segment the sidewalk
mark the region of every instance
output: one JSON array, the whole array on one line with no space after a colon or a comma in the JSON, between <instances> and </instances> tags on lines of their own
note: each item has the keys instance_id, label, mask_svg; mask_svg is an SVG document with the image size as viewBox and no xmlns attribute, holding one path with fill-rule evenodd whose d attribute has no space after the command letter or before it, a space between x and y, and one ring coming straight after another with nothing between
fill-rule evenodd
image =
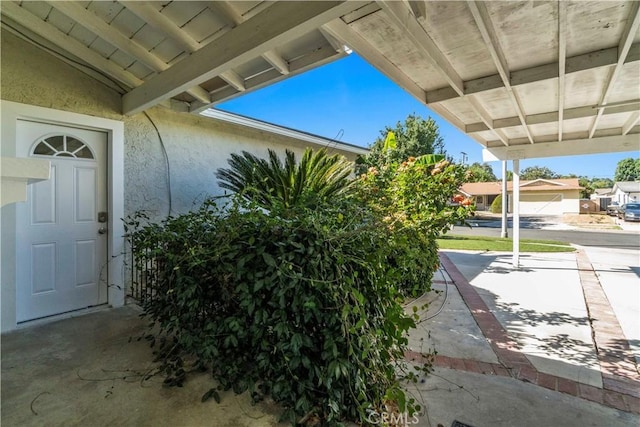
<instances>
[{"instance_id":1,"label":"sidewalk","mask_svg":"<svg viewBox=\"0 0 640 427\"><path fill-rule=\"evenodd\" d=\"M523 254L521 269L511 269L511 255L507 253L441 251L442 268L434 282L434 288L443 292L424 297L411 305L421 306L429 298L430 308L420 314L426 319L441 310L435 317L420 323L419 328L411 337L407 360L421 361L420 352L435 347L438 352L435 373L416 389L427 410L426 419L421 419L420 425L450 425L455 420L474 426L603 425L640 425L640 378L633 352L638 358L640 301L640 284L637 252L590 249L572 254Z\"/></svg>"},{"instance_id":2,"label":"sidewalk","mask_svg":"<svg viewBox=\"0 0 640 427\"><path fill-rule=\"evenodd\" d=\"M423 319L410 337L410 350L405 355L409 362L421 362L423 350L437 349L434 372L407 388L425 409L417 425L426 427L451 426L455 420L475 427L548 426L605 426L610 427L640 425L640 383L636 363L640 350L640 280L640 261L636 250L585 248L574 254L521 254L522 269L511 269L511 253L441 251L442 267L434 279L434 288L442 292L432 292L409 304L407 309L430 302L429 308L419 311ZM2 425L76 425L260 427L277 425L279 406L263 401L253 406L247 393L236 397L231 391L221 393L222 402L200 403L200 398L211 386L209 374L194 375L183 388L162 388L161 378L148 379L151 351L146 340L137 341L146 324L131 305L12 332L2 336Z\"/></svg>"}]
</instances>

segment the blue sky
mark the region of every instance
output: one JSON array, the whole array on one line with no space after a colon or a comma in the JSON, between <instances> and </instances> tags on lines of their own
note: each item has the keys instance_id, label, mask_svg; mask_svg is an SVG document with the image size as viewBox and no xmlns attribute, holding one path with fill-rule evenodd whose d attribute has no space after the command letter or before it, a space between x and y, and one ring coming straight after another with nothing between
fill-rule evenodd
<instances>
[{"instance_id":1,"label":"blue sky","mask_svg":"<svg viewBox=\"0 0 640 427\"><path fill-rule=\"evenodd\" d=\"M461 152L467 153L467 163L482 162L482 146L448 123L355 54L351 54L345 58L221 104L216 108L276 124L366 147L372 143L386 125L391 126L414 113L424 117L432 116L439 126L448 154L458 161L462 158ZM638 152L629 152L581 156L521 160L521 168L532 166L545 166L557 173L612 178L619 160L629 157L638 157ZM491 162L497 177L501 175L500 162Z\"/></svg>"}]
</instances>

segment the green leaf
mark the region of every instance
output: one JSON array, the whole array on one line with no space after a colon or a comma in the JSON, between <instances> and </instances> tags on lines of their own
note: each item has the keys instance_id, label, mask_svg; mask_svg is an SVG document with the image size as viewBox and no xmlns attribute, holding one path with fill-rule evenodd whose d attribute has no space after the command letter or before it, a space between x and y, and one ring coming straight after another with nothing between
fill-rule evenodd
<instances>
[{"instance_id":1,"label":"green leaf","mask_svg":"<svg viewBox=\"0 0 640 427\"><path fill-rule=\"evenodd\" d=\"M213 397L216 402L219 403L221 402L220 396L218 392L215 388L212 388L206 392L201 398L201 402L205 402L211 398Z\"/></svg>"},{"instance_id":2,"label":"green leaf","mask_svg":"<svg viewBox=\"0 0 640 427\"><path fill-rule=\"evenodd\" d=\"M263 251L262 256L266 264L271 267L275 267L276 265L276 263L273 257L273 256L266 252L264 252Z\"/></svg>"}]
</instances>

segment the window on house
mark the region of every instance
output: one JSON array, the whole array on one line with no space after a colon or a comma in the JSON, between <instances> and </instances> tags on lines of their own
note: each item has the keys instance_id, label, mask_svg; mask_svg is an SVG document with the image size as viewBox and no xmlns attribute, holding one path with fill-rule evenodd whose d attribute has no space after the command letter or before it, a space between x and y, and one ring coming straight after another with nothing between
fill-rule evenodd
<instances>
[{"instance_id":1,"label":"window on house","mask_svg":"<svg viewBox=\"0 0 640 427\"><path fill-rule=\"evenodd\" d=\"M32 155L42 156L63 157L82 159L94 159L93 151L83 142L76 138L70 135L66 135L62 134L45 137L36 144L32 152Z\"/></svg>"}]
</instances>

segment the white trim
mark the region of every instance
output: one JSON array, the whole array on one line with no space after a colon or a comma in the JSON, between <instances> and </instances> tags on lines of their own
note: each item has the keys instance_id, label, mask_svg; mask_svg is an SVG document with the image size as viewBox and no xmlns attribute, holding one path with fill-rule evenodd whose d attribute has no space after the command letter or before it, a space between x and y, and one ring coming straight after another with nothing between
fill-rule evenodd
<instances>
[{"instance_id":1,"label":"white trim","mask_svg":"<svg viewBox=\"0 0 640 427\"><path fill-rule=\"evenodd\" d=\"M369 149L348 144L331 139L284 127L254 119L216 109L210 108L200 113L200 115L219 120L274 134L296 139L324 147L329 147L357 154L365 155L369 153Z\"/></svg>"},{"instance_id":2,"label":"white trim","mask_svg":"<svg viewBox=\"0 0 640 427\"><path fill-rule=\"evenodd\" d=\"M112 307L124 306L125 288L123 271L124 229L121 219L124 215L124 123L119 121L7 101L0 101L1 123L2 157L16 157L16 124L19 119L69 126L69 125L107 133L108 149L108 206L109 212L108 227L109 231L108 246L108 275L109 279L108 302ZM2 220L2 256L3 264L0 268L2 283L1 291L2 311L2 331L16 329L15 266L6 272L7 265L16 262L15 244L15 206L7 210L1 213L8 216ZM13 230L8 229L13 223Z\"/></svg>"},{"instance_id":3,"label":"white trim","mask_svg":"<svg viewBox=\"0 0 640 427\"><path fill-rule=\"evenodd\" d=\"M536 183L543 182L553 185L563 186L567 186L567 184L553 181L547 179L543 179L539 178L539 179L532 180L521 184L520 187L523 187L531 185Z\"/></svg>"}]
</instances>

